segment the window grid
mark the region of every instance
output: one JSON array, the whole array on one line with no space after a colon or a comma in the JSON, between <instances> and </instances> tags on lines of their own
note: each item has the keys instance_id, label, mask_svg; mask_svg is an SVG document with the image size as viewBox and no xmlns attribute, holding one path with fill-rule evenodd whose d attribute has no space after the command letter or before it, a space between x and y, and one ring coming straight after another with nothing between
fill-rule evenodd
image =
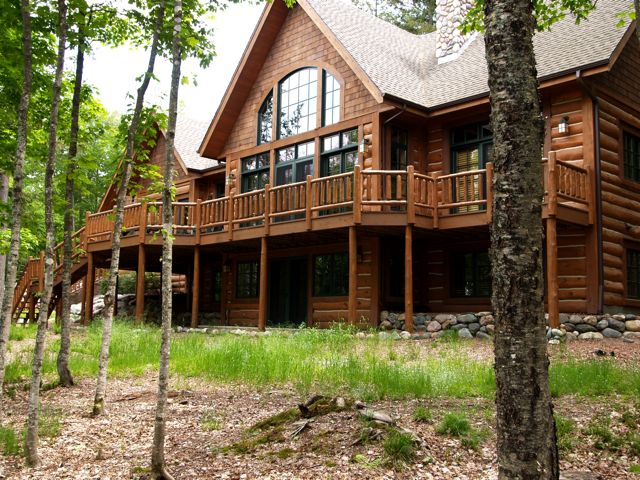
<instances>
[{"instance_id":1,"label":"window grid","mask_svg":"<svg viewBox=\"0 0 640 480\"><path fill-rule=\"evenodd\" d=\"M345 252L341 252L314 256L314 284L313 286L314 296L346 296L348 292L349 275L348 268L348 254Z\"/></svg>"},{"instance_id":2,"label":"window grid","mask_svg":"<svg viewBox=\"0 0 640 480\"><path fill-rule=\"evenodd\" d=\"M279 138L285 138L297 134L306 132L316 127L317 105L317 68L305 68L292 73L279 83L279 129L278 134Z\"/></svg>"},{"instance_id":3,"label":"window grid","mask_svg":"<svg viewBox=\"0 0 640 480\"><path fill-rule=\"evenodd\" d=\"M340 84L336 78L324 69L323 73L324 77L323 106L323 116L322 125L324 126L331 125L340 121L340 115L341 97Z\"/></svg>"},{"instance_id":4,"label":"window grid","mask_svg":"<svg viewBox=\"0 0 640 480\"><path fill-rule=\"evenodd\" d=\"M258 145L272 141L273 111L273 92L270 92L260 108L258 115L258 139L257 141Z\"/></svg>"},{"instance_id":5,"label":"window grid","mask_svg":"<svg viewBox=\"0 0 640 480\"><path fill-rule=\"evenodd\" d=\"M624 174L625 178L633 181L640 182L640 137L631 134L627 132L624 132Z\"/></svg>"},{"instance_id":6,"label":"window grid","mask_svg":"<svg viewBox=\"0 0 640 480\"><path fill-rule=\"evenodd\" d=\"M257 261L251 261L249 262L241 262L237 263L236 274L236 298L253 298L258 297L258 289L259 269Z\"/></svg>"},{"instance_id":7,"label":"window grid","mask_svg":"<svg viewBox=\"0 0 640 480\"><path fill-rule=\"evenodd\" d=\"M475 253L458 254L452 259L450 266L452 297L489 297L491 294L491 274L489 257L487 252L479 252Z\"/></svg>"},{"instance_id":8,"label":"window grid","mask_svg":"<svg viewBox=\"0 0 640 480\"><path fill-rule=\"evenodd\" d=\"M242 176L241 189L242 193L264 188L264 187L269 181L269 153L265 152L248 158L242 159Z\"/></svg>"}]
</instances>

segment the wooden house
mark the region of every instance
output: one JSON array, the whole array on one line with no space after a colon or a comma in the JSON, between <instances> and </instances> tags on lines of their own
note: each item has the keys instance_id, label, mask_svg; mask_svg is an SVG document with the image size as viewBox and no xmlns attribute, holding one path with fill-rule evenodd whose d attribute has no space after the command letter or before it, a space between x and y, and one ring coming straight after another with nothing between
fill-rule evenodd
<instances>
[{"instance_id":1,"label":"wooden house","mask_svg":"<svg viewBox=\"0 0 640 480\"><path fill-rule=\"evenodd\" d=\"M263 327L286 324L324 326L337 321L375 327L383 309L406 313L406 329L412 330L412 312L457 312L490 310L489 225L491 221L492 146L486 64L482 34L462 36L455 26L471 1L439 2L437 31L417 37L338 0L300 0L291 10L280 0L273 0L264 11L213 120L206 130L183 121L177 135L174 270L189 277L192 325L215 323ZM640 308L640 109L640 46L631 24L619 29L617 14L628 7L628 0L600 0L588 20L578 25L569 17L534 37L538 74L546 131L542 154L544 191L542 221L546 230L546 294L551 323L557 323L559 312L597 313ZM133 199L126 209L121 268L139 271L159 271L160 245L160 207ZM107 194L99 212L90 215L78 238L87 253L78 257L76 278L86 277L86 319L91 317L94 268L108 266L111 243L113 195ZM25 305L40 263L32 260L16 295L16 308ZM164 146L162 136L152 154L152 161L161 162ZM144 288L138 288L138 316L143 316Z\"/></svg>"}]
</instances>

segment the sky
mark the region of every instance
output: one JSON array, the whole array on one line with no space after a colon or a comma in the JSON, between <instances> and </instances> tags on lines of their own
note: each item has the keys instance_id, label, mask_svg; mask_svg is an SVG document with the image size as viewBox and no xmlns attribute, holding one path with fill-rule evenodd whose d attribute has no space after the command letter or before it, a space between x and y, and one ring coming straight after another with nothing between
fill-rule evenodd
<instances>
[{"instance_id":1,"label":"sky","mask_svg":"<svg viewBox=\"0 0 640 480\"><path fill-rule=\"evenodd\" d=\"M183 62L181 75L190 77L189 84L181 85L179 93L179 114L189 118L209 122L213 117L237 66L264 7L264 2L257 5L242 3L229 6L225 11L218 13L214 21L214 39L217 55L206 70L201 69L195 60ZM148 62L148 54L143 49L135 50L128 46L113 48L96 45L92 54L85 64L85 74L86 82L97 87L101 101L110 112L123 113L127 110L127 93L134 94L138 84L136 80L144 71ZM171 63L163 58L156 65L156 75L159 81L152 82L146 97L149 103L156 103L168 108L169 87L171 72ZM195 75L197 79L197 87L192 80Z\"/></svg>"}]
</instances>

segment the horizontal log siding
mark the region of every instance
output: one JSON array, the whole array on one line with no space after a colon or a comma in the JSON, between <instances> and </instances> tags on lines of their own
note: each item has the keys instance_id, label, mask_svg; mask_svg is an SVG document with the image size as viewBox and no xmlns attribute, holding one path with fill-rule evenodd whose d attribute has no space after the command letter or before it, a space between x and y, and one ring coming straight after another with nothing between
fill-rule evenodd
<instances>
[{"instance_id":1,"label":"horizontal log siding","mask_svg":"<svg viewBox=\"0 0 640 480\"><path fill-rule=\"evenodd\" d=\"M335 49L302 9L297 5L289 13L267 57L256 82L253 86L223 150L227 152L256 145L257 129L257 112L270 88L278 81L280 76L286 75L289 71L302 66L307 62L327 64L337 71L342 80L344 104L343 108L344 118L351 118L361 114L375 105L375 100Z\"/></svg>"}]
</instances>

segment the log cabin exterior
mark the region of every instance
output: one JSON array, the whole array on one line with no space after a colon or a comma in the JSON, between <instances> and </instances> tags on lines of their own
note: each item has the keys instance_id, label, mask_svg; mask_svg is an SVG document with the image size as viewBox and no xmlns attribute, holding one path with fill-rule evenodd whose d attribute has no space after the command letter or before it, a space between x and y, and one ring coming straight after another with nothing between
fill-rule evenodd
<instances>
[{"instance_id":1,"label":"log cabin exterior","mask_svg":"<svg viewBox=\"0 0 640 480\"><path fill-rule=\"evenodd\" d=\"M267 5L214 119L208 127L181 119L176 138L176 182L174 270L189 279L192 326L214 324L266 327L283 324L325 326L338 321L374 328L382 310L404 311L407 330L412 330L412 312L490 311L489 229L492 197L491 131L484 43L481 35L461 36L446 20L454 1L439 7L439 31L421 36L412 35L337 0L301 0L290 10L279 0ZM557 324L559 312L597 313L640 309L640 45L633 33L634 23L618 29L616 14L628 6L624 0L601 0L587 22L577 25L569 18L535 37L541 98L545 120L543 221L546 231L546 297L551 324ZM126 209L120 268L139 271L159 271L161 205L133 198ZM85 320L91 319L94 268L108 265L111 243L113 194L109 191L97 213L87 216L86 227L75 236L80 247L73 279L85 278ZM32 260L17 287L15 309L28 308L41 275L41 260ZM164 153L164 137L160 134L149 160L161 164ZM138 282L136 316L144 314L144 283Z\"/></svg>"}]
</instances>

